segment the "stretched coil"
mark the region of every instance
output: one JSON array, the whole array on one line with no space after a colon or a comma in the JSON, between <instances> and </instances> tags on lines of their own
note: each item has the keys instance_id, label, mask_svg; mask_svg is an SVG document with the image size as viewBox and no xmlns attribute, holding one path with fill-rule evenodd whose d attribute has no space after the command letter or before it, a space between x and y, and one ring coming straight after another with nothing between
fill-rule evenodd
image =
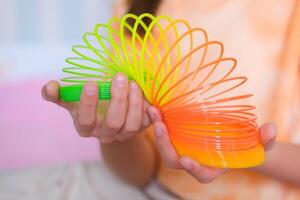
<instances>
[{"instance_id":1,"label":"stretched coil","mask_svg":"<svg viewBox=\"0 0 300 200\"><path fill-rule=\"evenodd\" d=\"M121 18L111 18L107 24L97 24L93 32L88 32L83 35L84 45L76 45L71 48L77 57L66 58L66 62L72 66L63 69L63 71L72 76L61 79L65 82L82 83L92 80L108 84L116 73L121 72L127 75L129 79L135 80L142 90L148 101L159 109L167 127L171 141L180 155L190 156L202 163L210 166L235 168L248 167L260 164L264 159L264 154L257 135L256 116L251 112L256 107L249 105L244 105L238 102L251 96L250 94L235 95L231 92L247 81L247 77L241 76L230 77L238 62L233 58L223 56L224 48L222 43L218 41L209 41L206 31L201 28L193 28L185 21L180 19L174 20L166 16L160 16L156 17L147 13L137 16L129 13ZM142 20L149 18L152 22L147 26ZM144 29L144 35L138 33L138 29ZM134 21L133 26L129 21Z\"/></svg>"}]
</instances>

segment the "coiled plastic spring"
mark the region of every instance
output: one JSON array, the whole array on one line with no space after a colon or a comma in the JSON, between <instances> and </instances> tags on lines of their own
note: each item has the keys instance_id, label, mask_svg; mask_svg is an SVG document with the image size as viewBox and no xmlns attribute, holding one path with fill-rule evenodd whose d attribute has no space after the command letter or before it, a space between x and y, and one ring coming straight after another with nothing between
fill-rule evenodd
<instances>
[{"instance_id":1,"label":"coiled plastic spring","mask_svg":"<svg viewBox=\"0 0 300 200\"><path fill-rule=\"evenodd\" d=\"M238 103L243 99L250 98L251 94L232 95L233 90L246 82L247 78L243 76L230 77L238 62L233 58L223 56L224 51L223 44L218 41L209 41L206 31L201 28L193 28L184 20L173 20L165 15L156 17L147 13L138 16L129 13L121 18L111 18L107 24L97 24L93 33L89 32L83 35L84 45L75 45L72 49L77 56L65 59L70 66L62 70L72 76L61 79L65 82L79 83L81 84L61 87L61 98L66 101L79 101L82 84L90 80L97 80L100 86L99 93L99 99L110 99L109 93L110 81L116 73L121 72L127 75L129 79L135 80L142 90L148 101L159 109L167 126L171 141L180 155L190 156L202 163L211 166L218 167L237 168L254 166L263 162L264 158L263 149L258 139L256 122L256 116L251 112L256 107L249 105L245 105ZM147 26L142 20L147 18L152 22ZM138 29L144 29L144 35L138 33ZM130 25L129 20L134 20L133 26Z\"/></svg>"}]
</instances>

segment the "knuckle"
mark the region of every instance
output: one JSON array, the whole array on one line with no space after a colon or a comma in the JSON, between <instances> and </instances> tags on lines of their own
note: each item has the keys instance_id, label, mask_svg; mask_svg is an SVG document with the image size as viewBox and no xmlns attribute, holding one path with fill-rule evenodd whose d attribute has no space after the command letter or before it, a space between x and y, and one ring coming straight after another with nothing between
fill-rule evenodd
<instances>
[{"instance_id":1,"label":"knuckle","mask_svg":"<svg viewBox=\"0 0 300 200\"><path fill-rule=\"evenodd\" d=\"M128 133L129 134L138 132L140 129L140 127L138 126L127 126L124 128L124 132Z\"/></svg>"},{"instance_id":2,"label":"knuckle","mask_svg":"<svg viewBox=\"0 0 300 200\"><path fill-rule=\"evenodd\" d=\"M94 108L96 104L94 102L90 101L81 101L81 105L83 109L88 109L89 110Z\"/></svg>"},{"instance_id":3,"label":"knuckle","mask_svg":"<svg viewBox=\"0 0 300 200\"><path fill-rule=\"evenodd\" d=\"M75 119L77 118L73 118L73 123L75 127L75 128L80 136L83 137L89 137L90 135L87 130L87 129L82 128L85 126L82 127L78 120Z\"/></svg>"},{"instance_id":4,"label":"knuckle","mask_svg":"<svg viewBox=\"0 0 300 200\"><path fill-rule=\"evenodd\" d=\"M93 120L85 119L79 119L77 122L78 127L78 131L81 132L91 132L94 128L95 122Z\"/></svg>"},{"instance_id":5,"label":"knuckle","mask_svg":"<svg viewBox=\"0 0 300 200\"><path fill-rule=\"evenodd\" d=\"M106 118L105 123L107 128L111 130L116 131L120 130L122 127L123 123L117 121L107 120Z\"/></svg>"},{"instance_id":6,"label":"knuckle","mask_svg":"<svg viewBox=\"0 0 300 200\"><path fill-rule=\"evenodd\" d=\"M126 101L127 99L127 94L123 91L115 91L117 92L112 92L112 95L111 93L112 100L119 101Z\"/></svg>"},{"instance_id":7,"label":"knuckle","mask_svg":"<svg viewBox=\"0 0 300 200\"><path fill-rule=\"evenodd\" d=\"M78 122L79 127L83 129L88 129L92 127L93 123L93 121L91 120L83 119L79 119Z\"/></svg>"}]
</instances>

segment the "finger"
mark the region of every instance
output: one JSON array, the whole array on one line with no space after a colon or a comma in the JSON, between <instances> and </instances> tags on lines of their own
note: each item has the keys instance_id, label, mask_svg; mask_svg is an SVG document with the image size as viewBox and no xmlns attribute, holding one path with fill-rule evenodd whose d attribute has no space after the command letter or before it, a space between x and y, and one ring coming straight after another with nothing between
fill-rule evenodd
<instances>
[{"instance_id":1,"label":"finger","mask_svg":"<svg viewBox=\"0 0 300 200\"><path fill-rule=\"evenodd\" d=\"M128 100L128 80L126 76L121 73L119 73L114 77L113 78L111 88L110 93L111 91L111 100L105 116L101 123L99 125L98 131L101 136L103 139L106 137L110 138L119 132L122 128L125 122L126 114L127 114Z\"/></svg>"},{"instance_id":2,"label":"finger","mask_svg":"<svg viewBox=\"0 0 300 200\"><path fill-rule=\"evenodd\" d=\"M42 92L41 90L42 96L45 100L56 104L70 111L71 111L77 106L75 105L77 104L73 103L62 102L59 97L59 92L60 84L56 81L52 81L54 80L50 81L45 85L42 88Z\"/></svg>"},{"instance_id":3,"label":"finger","mask_svg":"<svg viewBox=\"0 0 300 200\"><path fill-rule=\"evenodd\" d=\"M201 165L196 161L188 157L181 157L179 160L180 164L182 167L184 169L191 175L196 178L199 182L204 183L208 183L210 182L219 176L223 174L228 170L226 169L216 168L204 166Z\"/></svg>"},{"instance_id":4,"label":"finger","mask_svg":"<svg viewBox=\"0 0 300 200\"><path fill-rule=\"evenodd\" d=\"M142 125L145 129L146 128L150 125L150 118L148 114L148 110L150 106L150 105L146 99L143 99L143 112L142 121Z\"/></svg>"},{"instance_id":5,"label":"finger","mask_svg":"<svg viewBox=\"0 0 300 200\"><path fill-rule=\"evenodd\" d=\"M49 81L46 85L43 86L42 91L42 95L44 99L51 102L55 102L55 104L58 100L59 102L59 86L60 88L59 82L51 80L53 81Z\"/></svg>"},{"instance_id":6,"label":"finger","mask_svg":"<svg viewBox=\"0 0 300 200\"><path fill-rule=\"evenodd\" d=\"M170 142L168 135L166 126L162 122L158 121L157 121L152 125L154 125L155 133L155 138L157 147L163 159L168 167L178 169L180 168L179 159L179 158L176 151Z\"/></svg>"},{"instance_id":7,"label":"finger","mask_svg":"<svg viewBox=\"0 0 300 200\"><path fill-rule=\"evenodd\" d=\"M97 82L87 82L89 83L85 84L82 92L77 115L75 122L76 125L75 125L80 135L84 137L89 136L91 136L91 132L95 129L97 112L98 96L98 87L96 83Z\"/></svg>"},{"instance_id":8,"label":"finger","mask_svg":"<svg viewBox=\"0 0 300 200\"><path fill-rule=\"evenodd\" d=\"M153 123L159 121L160 121L161 123L162 119L161 115L158 109L153 106L149 106L148 111L150 118L151 122Z\"/></svg>"},{"instance_id":9,"label":"finger","mask_svg":"<svg viewBox=\"0 0 300 200\"><path fill-rule=\"evenodd\" d=\"M122 133L123 134L118 135L116 139L121 140L127 139L136 133L141 129L142 121L143 107L142 109L143 102L142 93L140 89L136 83L134 82L130 82L129 86L128 103L128 108L126 117L124 125L121 131Z\"/></svg>"},{"instance_id":10,"label":"finger","mask_svg":"<svg viewBox=\"0 0 300 200\"><path fill-rule=\"evenodd\" d=\"M180 168L180 164L178 163L179 159L179 158L176 151L172 145L169 139L166 127L162 121L162 118L159 111L154 106L150 106L148 109L148 114L149 112L150 119L152 122L155 130L155 134L156 144L159 151L163 159L166 163L166 165L172 168Z\"/></svg>"},{"instance_id":11,"label":"finger","mask_svg":"<svg viewBox=\"0 0 300 200\"><path fill-rule=\"evenodd\" d=\"M274 124L270 123L268 123L261 126L261 128L259 130L259 134L260 140L264 147L265 151L267 151L271 149L274 145L276 140L277 130Z\"/></svg>"}]
</instances>

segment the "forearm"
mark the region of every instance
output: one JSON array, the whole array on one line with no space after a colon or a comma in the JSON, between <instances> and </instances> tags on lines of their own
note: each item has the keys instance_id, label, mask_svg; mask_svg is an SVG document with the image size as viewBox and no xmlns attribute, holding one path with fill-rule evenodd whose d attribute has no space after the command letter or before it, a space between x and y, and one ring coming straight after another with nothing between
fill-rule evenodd
<instances>
[{"instance_id":1,"label":"forearm","mask_svg":"<svg viewBox=\"0 0 300 200\"><path fill-rule=\"evenodd\" d=\"M155 150L147 137L145 133L141 133L125 141L121 142L116 142L108 144L101 144L101 149L103 158L107 164L120 178L133 185L138 186L142 186L148 183L153 177L156 171L157 161L157 155Z\"/></svg>"},{"instance_id":2,"label":"forearm","mask_svg":"<svg viewBox=\"0 0 300 200\"><path fill-rule=\"evenodd\" d=\"M288 182L295 185L300 186L300 145L290 144L279 143L275 145L275 146L271 151L267 153L267 157L266 160L264 164L254 169L257 172L276 178L280 180Z\"/></svg>"}]
</instances>

